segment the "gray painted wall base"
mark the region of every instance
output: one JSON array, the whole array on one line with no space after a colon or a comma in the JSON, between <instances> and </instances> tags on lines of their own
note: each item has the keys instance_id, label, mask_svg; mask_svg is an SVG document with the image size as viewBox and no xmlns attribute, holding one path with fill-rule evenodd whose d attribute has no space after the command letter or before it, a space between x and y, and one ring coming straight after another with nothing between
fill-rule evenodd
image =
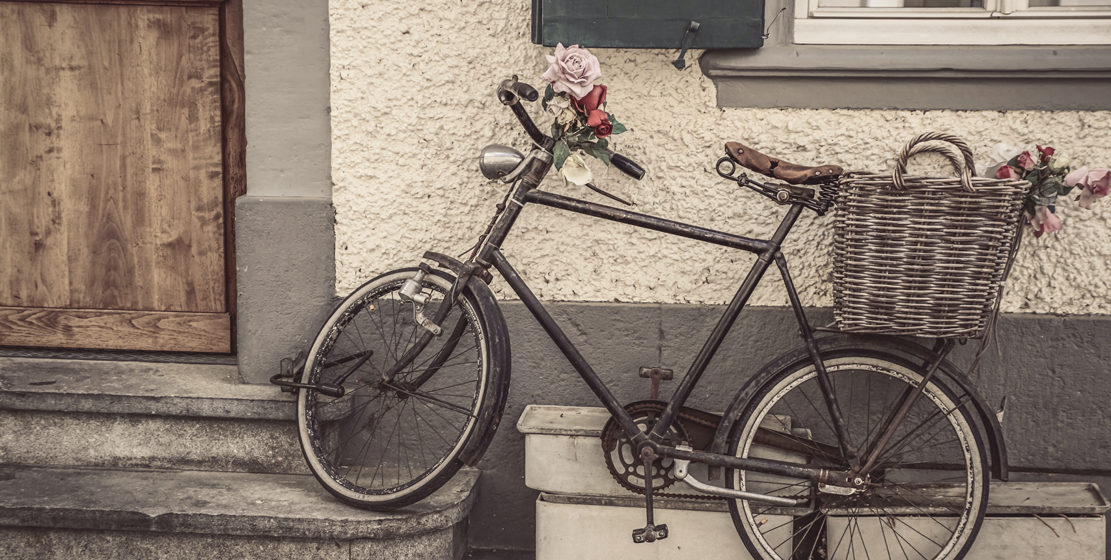
<instances>
[{"instance_id":1,"label":"gray painted wall base","mask_svg":"<svg viewBox=\"0 0 1111 560\"><path fill-rule=\"evenodd\" d=\"M1102 342L1111 339L1111 318L1007 315L1000 321L999 336L1002 354L989 350L974 383L993 405L1008 395L1004 427L1012 468L1084 474L1083 478L1105 484L1111 481L1111 449L1107 442L1111 422L1104 405L1111 400L1111 385L1105 382L1111 350ZM478 548L530 550L534 545L536 491L524 487L524 437L511 428L527 404L597 405L590 391L520 302L501 302L512 336L514 380L502 425L480 466L483 474L471 520L471 545ZM552 303L548 309L623 402L648 398L648 381L638 377L638 367L658 365L685 372L723 309L714 306L581 303ZM794 317L788 308L752 308L744 312L690 401L707 410L722 410L742 384L764 363L798 345ZM976 349L970 344L958 349L954 361L967 367ZM831 318L829 310L810 310L813 324L827 324ZM666 398L674 390L675 380L664 384L660 393ZM1019 472L1015 478L1035 477Z\"/></svg>"},{"instance_id":2,"label":"gray painted wall base","mask_svg":"<svg viewBox=\"0 0 1111 560\"><path fill-rule=\"evenodd\" d=\"M240 374L247 383L266 383L271 375L277 373L280 359L306 349L332 306L335 280L334 255L334 211L328 198L292 198L247 196L237 199L236 211L238 306L237 341Z\"/></svg>"}]
</instances>

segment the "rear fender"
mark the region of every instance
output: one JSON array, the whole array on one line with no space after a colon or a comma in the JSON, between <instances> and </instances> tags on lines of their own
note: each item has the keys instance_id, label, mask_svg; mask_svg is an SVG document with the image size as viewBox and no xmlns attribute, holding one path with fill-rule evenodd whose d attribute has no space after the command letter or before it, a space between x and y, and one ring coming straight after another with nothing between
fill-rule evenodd
<instances>
[{"instance_id":1,"label":"rear fender","mask_svg":"<svg viewBox=\"0 0 1111 560\"><path fill-rule=\"evenodd\" d=\"M995 478L1006 481L1008 477L1007 453L1001 427L994 411L975 388L965 374L950 361L946 360L940 364L938 372L951 389L960 391L968 396L980 421L978 426L987 436L992 473ZM711 445L711 452L725 453L728 436L734 424L754 396L785 369L811 360L806 348L799 348L784 355L767 364L741 388L723 415ZM821 338L816 341L821 353L855 349L865 349L873 353L888 353L894 357L926 364L932 351L912 341L890 337L846 335L840 334Z\"/></svg>"}]
</instances>

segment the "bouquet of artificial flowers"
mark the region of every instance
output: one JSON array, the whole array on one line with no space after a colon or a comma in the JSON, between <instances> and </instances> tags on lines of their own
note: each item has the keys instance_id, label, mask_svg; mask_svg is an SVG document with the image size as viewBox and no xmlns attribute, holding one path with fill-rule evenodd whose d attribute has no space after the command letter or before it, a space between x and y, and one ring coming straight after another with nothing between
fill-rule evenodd
<instances>
[{"instance_id":1,"label":"bouquet of artificial flowers","mask_svg":"<svg viewBox=\"0 0 1111 560\"><path fill-rule=\"evenodd\" d=\"M1036 236L1060 230L1062 223L1055 213L1055 207L1058 197L1066 195L1075 189L1081 189L1077 199L1081 207L1090 208L1092 201L1106 196L1111 188L1111 170L1104 168L1089 169L1086 165L1072 170L1068 158L1051 147L1035 145L1025 149L998 143L992 157L997 163L986 170L985 175L1001 178L1016 178L1029 181L1032 185L1024 200L1027 218Z\"/></svg>"},{"instance_id":2,"label":"bouquet of artificial flowers","mask_svg":"<svg viewBox=\"0 0 1111 560\"><path fill-rule=\"evenodd\" d=\"M609 165L610 161L609 137L627 130L613 115L605 111L607 89L605 85L595 83L602 75L597 57L577 45L566 47L557 43L554 55L546 55L550 66L541 77L547 84L542 103L544 109L555 114L555 119L552 125L552 136L556 141L553 152L554 164L567 180L575 184L584 185L592 180L591 172L580 154L590 155Z\"/></svg>"}]
</instances>

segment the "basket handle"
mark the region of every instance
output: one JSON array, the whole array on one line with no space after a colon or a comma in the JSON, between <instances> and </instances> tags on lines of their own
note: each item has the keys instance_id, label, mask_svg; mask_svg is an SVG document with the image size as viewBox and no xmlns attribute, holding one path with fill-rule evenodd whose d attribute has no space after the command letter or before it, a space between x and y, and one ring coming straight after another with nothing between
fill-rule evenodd
<instances>
[{"instance_id":1,"label":"basket handle","mask_svg":"<svg viewBox=\"0 0 1111 560\"><path fill-rule=\"evenodd\" d=\"M968 192L975 192L971 179L971 174L975 167L971 151L968 145L962 140L950 134L933 132L926 132L917 136L905 145L899 153L895 169L892 176L892 181L896 189L901 190L905 189L905 182L902 176L906 173L907 161L911 156L921 153L939 153L945 156L958 174L963 189ZM947 142L952 145L936 144L925 144L932 141L940 141ZM959 151L955 150L954 145Z\"/></svg>"}]
</instances>

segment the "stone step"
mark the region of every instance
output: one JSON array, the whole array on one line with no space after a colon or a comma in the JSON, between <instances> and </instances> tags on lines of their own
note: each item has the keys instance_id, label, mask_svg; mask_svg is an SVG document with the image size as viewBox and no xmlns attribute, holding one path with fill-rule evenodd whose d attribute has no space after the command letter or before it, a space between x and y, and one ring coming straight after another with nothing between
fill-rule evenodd
<instances>
[{"instance_id":1,"label":"stone step","mask_svg":"<svg viewBox=\"0 0 1111 560\"><path fill-rule=\"evenodd\" d=\"M326 492L313 477L308 475L104 469L0 467L0 558L118 558L167 560L181 558L322 558L461 559L466 551L466 524L478 471L463 469L447 485L416 505L386 513L370 512L343 505Z\"/></svg>"},{"instance_id":2,"label":"stone step","mask_svg":"<svg viewBox=\"0 0 1111 560\"><path fill-rule=\"evenodd\" d=\"M124 362L2 357L0 361L0 423L6 428L0 432L0 464L18 465L188 469L240 472L307 473L296 436L294 398L271 385L242 384L235 365Z\"/></svg>"}]
</instances>

